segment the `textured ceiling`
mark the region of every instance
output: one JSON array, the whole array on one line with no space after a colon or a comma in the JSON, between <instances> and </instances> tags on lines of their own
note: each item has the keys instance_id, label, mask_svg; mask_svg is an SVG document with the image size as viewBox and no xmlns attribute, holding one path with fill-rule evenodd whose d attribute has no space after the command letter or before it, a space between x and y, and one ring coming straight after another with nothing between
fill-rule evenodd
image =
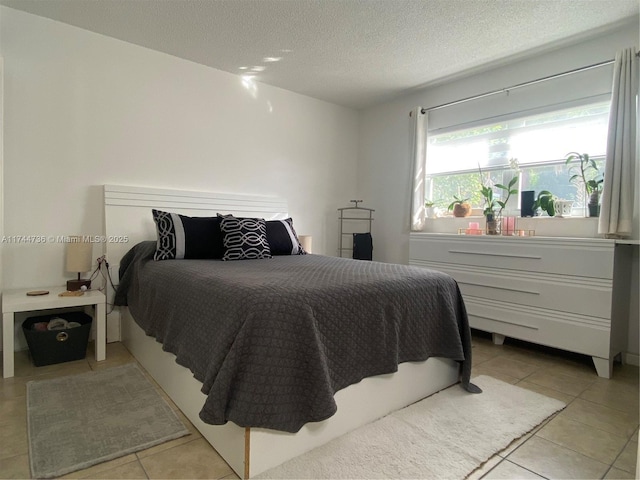
<instances>
[{"instance_id":1,"label":"textured ceiling","mask_svg":"<svg viewBox=\"0 0 640 480\"><path fill-rule=\"evenodd\" d=\"M367 107L410 89L545 48L592 34L639 15L639 0L0 0L0 4L49 18L236 74L255 73L257 81L353 108Z\"/></svg>"}]
</instances>

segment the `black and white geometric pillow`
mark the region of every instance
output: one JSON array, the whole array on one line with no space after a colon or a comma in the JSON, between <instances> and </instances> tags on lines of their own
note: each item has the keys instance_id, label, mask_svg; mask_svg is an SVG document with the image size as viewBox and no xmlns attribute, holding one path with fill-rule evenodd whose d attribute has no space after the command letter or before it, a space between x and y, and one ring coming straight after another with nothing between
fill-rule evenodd
<instances>
[{"instance_id":1,"label":"black and white geometric pillow","mask_svg":"<svg viewBox=\"0 0 640 480\"><path fill-rule=\"evenodd\" d=\"M267 240L269 244L272 255L303 255L307 253L302 246L293 227L293 222L291 218L283 220L270 220L266 222L266 230Z\"/></svg>"},{"instance_id":2,"label":"black and white geometric pillow","mask_svg":"<svg viewBox=\"0 0 640 480\"><path fill-rule=\"evenodd\" d=\"M157 242L154 260L180 259L221 259L224 253L223 237L220 227L221 219L217 217L190 217L174 213L166 212L153 209L152 211L157 233Z\"/></svg>"},{"instance_id":3,"label":"black and white geometric pillow","mask_svg":"<svg viewBox=\"0 0 640 480\"><path fill-rule=\"evenodd\" d=\"M271 258L270 248L266 235L266 223L264 219L256 218L239 218L231 216L222 216L220 226L223 236L223 242L225 250L222 260L234 260Z\"/></svg>"}]
</instances>

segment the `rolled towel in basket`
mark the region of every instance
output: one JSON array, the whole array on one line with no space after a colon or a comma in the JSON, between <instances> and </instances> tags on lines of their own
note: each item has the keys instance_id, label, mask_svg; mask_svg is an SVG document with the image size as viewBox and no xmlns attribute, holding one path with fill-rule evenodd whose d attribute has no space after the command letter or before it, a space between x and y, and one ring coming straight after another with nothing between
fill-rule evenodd
<instances>
[{"instance_id":1,"label":"rolled towel in basket","mask_svg":"<svg viewBox=\"0 0 640 480\"><path fill-rule=\"evenodd\" d=\"M49 330L61 330L69 328L69 322L66 320L62 318L58 317L53 317L49 322L47 328Z\"/></svg>"},{"instance_id":2,"label":"rolled towel in basket","mask_svg":"<svg viewBox=\"0 0 640 480\"><path fill-rule=\"evenodd\" d=\"M31 327L32 330L41 331L47 331L48 329L48 322L35 322Z\"/></svg>"}]
</instances>

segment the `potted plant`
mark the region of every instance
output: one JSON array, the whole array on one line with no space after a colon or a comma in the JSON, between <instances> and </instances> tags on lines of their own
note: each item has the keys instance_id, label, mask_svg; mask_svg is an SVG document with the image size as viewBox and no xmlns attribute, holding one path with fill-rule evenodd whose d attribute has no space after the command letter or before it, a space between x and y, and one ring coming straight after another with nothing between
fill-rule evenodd
<instances>
[{"instance_id":1,"label":"potted plant","mask_svg":"<svg viewBox=\"0 0 640 480\"><path fill-rule=\"evenodd\" d=\"M589 216L595 217L599 216L599 199L602 187L603 179L601 174L595 161L586 153L581 154L576 152L571 152L566 155L567 158L565 164L567 165L572 162L578 161L569 168L570 182L582 186L588 199L588 208Z\"/></svg>"},{"instance_id":2,"label":"potted plant","mask_svg":"<svg viewBox=\"0 0 640 480\"><path fill-rule=\"evenodd\" d=\"M536 199L533 205L533 210L535 215L539 215L539 212L542 211L546 212L550 216L555 216L555 201L556 197L550 192L546 190L541 190L538 194Z\"/></svg>"},{"instance_id":3,"label":"potted plant","mask_svg":"<svg viewBox=\"0 0 640 480\"><path fill-rule=\"evenodd\" d=\"M498 216L500 216L508 201L511 195L514 195L518 193L518 188L513 188L518 180L518 176L514 176L507 186L500 184L496 184L495 187L507 192L504 201L496 200L493 195L493 189L482 184L481 187L481 193L485 201L485 207L483 213L485 215L492 213ZM501 208L496 212L498 206Z\"/></svg>"},{"instance_id":4,"label":"potted plant","mask_svg":"<svg viewBox=\"0 0 640 480\"><path fill-rule=\"evenodd\" d=\"M588 205L589 217L599 217L600 209L600 196L602 192L603 177L598 180L592 179L587 182L588 187L587 191L588 193L590 188L589 200Z\"/></svg>"},{"instance_id":5,"label":"potted plant","mask_svg":"<svg viewBox=\"0 0 640 480\"><path fill-rule=\"evenodd\" d=\"M448 210L453 212L454 217L466 217L470 215L471 211L471 206L468 202L469 198L462 198L454 195L454 201L448 206Z\"/></svg>"},{"instance_id":6,"label":"potted plant","mask_svg":"<svg viewBox=\"0 0 640 480\"><path fill-rule=\"evenodd\" d=\"M430 200L426 200L425 203L425 213L427 218L436 218L436 213L435 202Z\"/></svg>"},{"instance_id":7,"label":"potted plant","mask_svg":"<svg viewBox=\"0 0 640 480\"><path fill-rule=\"evenodd\" d=\"M502 212L506 206L511 196L518 193L518 189L514 187L518 180L518 175L513 176L507 185L499 184L495 184L495 187L506 193L503 201L497 200L494 196L493 188L485 185L482 178L482 170L478 166L480 175L481 194L485 202L483 213L486 219L487 234L495 235L500 233L500 219Z\"/></svg>"}]
</instances>

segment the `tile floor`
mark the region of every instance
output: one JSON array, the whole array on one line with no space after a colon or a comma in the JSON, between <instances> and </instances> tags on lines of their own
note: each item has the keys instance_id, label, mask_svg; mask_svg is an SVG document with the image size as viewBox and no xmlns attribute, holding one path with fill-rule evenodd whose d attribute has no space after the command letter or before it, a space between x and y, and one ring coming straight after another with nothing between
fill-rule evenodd
<instances>
[{"instance_id":1,"label":"tile floor","mask_svg":"<svg viewBox=\"0 0 640 480\"><path fill-rule=\"evenodd\" d=\"M473 375L487 375L566 402L567 407L549 419L536 429L491 459L480 469L471 475L469 479L556 479L635 479L638 445L639 409L639 368L634 366L615 364L613 378L608 380L597 377L591 358L507 339L504 346L493 345L489 334L473 331Z\"/></svg>"},{"instance_id":2,"label":"tile floor","mask_svg":"<svg viewBox=\"0 0 640 480\"><path fill-rule=\"evenodd\" d=\"M565 401L567 407L533 431L498 454L470 476L472 480L481 479L569 478L576 479L634 479L638 446L638 367L616 365L613 380L597 378L590 359L507 339L504 346L492 345L489 335L474 331L474 375L487 375ZM134 361L128 351L120 343L108 344L106 362L96 363L90 350L85 360L36 368L31 365L26 352L16 353L16 378L0 380L0 478L30 478L27 447L25 387L27 381L90 371ZM68 478L176 479L189 478L228 479L239 478L182 415L183 422L192 430L191 435L127 456L67 475Z\"/></svg>"}]
</instances>

